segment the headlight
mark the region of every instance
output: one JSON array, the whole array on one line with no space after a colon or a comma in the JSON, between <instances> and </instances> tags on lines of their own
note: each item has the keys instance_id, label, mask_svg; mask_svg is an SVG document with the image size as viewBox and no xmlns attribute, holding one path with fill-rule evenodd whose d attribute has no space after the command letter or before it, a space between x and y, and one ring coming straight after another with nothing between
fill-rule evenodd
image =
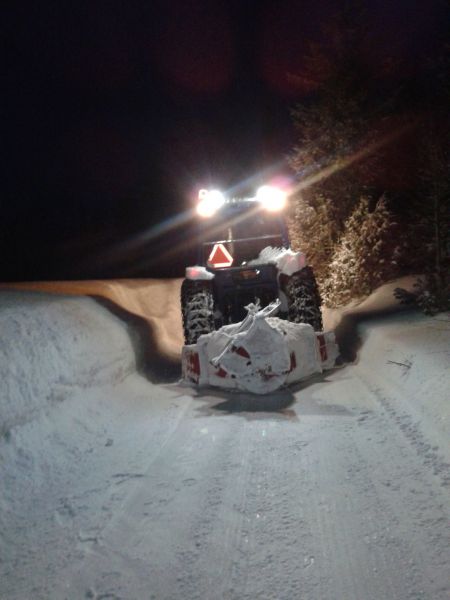
<instances>
[{"instance_id":1,"label":"headlight","mask_svg":"<svg viewBox=\"0 0 450 600\"><path fill-rule=\"evenodd\" d=\"M277 188L270 186L261 186L257 192L256 197L262 204L265 209L271 212L275 212L280 211L285 207L286 203L286 194L281 190Z\"/></svg>"},{"instance_id":2,"label":"headlight","mask_svg":"<svg viewBox=\"0 0 450 600\"><path fill-rule=\"evenodd\" d=\"M199 200L196 209L198 214L202 217L206 218L210 217L225 203L225 199L223 195L220 191L216 190L211 190L201 189L198 194Z\"/></svg>"}]
</instances>

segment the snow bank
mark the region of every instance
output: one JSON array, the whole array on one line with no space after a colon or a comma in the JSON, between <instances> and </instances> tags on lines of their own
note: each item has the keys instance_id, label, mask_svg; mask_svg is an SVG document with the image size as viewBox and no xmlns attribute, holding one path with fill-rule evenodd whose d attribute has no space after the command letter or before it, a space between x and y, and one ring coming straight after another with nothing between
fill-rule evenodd
<instances>
[{"instance_id":1,"label":"snow bank","mask_svg":"<svg viewBox=\"0 0 450 600\"><path fill-rule=\"evenodd\" d=\"M386 284L382 285L367 297L360 299L356 299L344 306L333 308L322 306L322 313L325 330L335 330L346 316L356 319L361 319L365 317L370 317L376 314L385 314L394 311L407 310L394 295L394 290L398 287L403 288L409 291L414 291L414 285L419 276L412 275L408 275Z\"/></svg>"},{"instance_id":2,"label":"snow bank","mask_svg":"<svg viewBox=\"0 0 450 600\"><path fill-rule=\"evenodd\" d=\"M1 387L0 410L0 435L6 435L12 427L30 421L53 405L62 401L72 392L83 387L97 386L119 381L135 369L134 352L126 329L120 321L90 298L71 298L30 292L26 294L11 291L0 294L0 375Z\"/></svg>"},{"instance_id":3,"label":"snow bank","mask_svg":"<svg viewBox=\"0 0 450 600\"><path fill-rule=\"evenodd\" d=\"M123 280L94 280L82 281L30 282L6 284L0 285L0 289L13 289L25 291L36 291L67 296L91 296L109 301L133 316L137 316L147 323L153 333L152 342L155 346L155 352L159 355L173 361L179 360L184 338L182 327L180 307L180 297L181 279L127 279Z\"/></svg>"},{"instance_id":4,"label":"snow bank","mask_svg":"<svg viewBox=\"0 0 450 600\"><path fill-rule=\"evenodd\" d=\"M360 327L363 343L359 357L358 368L363 371L366 379L372 379L375 388L382 397L385 391L395 397L400 405L405 402L416 412L417 420L428 425L430 430L440 432L447 447L450 436L450 313L443 313L434 317L428 317L414 311L407 312L361 323Z\"/></svg>"},{"instance_id":5,"label":"snow bank","mask_svg":"<svg viewBox=\"0 0 450 600\"><path fill-rule=\"evenodd\" d=\"M374 389L381 395L394 396L399 406L408 402L407 412L411 409L416 411L417 420L429 425L430 431L439 431L444 437L447 447L450 436L450 313L443 313L432 318L401 304L394 296L394 289L399 287L413 292L418 276L411 275L381 286L366 298L335 309L323 308L324 327L336 330L336 338L340 345L342 354L355 360L365 379L372 380Z\"/></svg>"}]
</instances>

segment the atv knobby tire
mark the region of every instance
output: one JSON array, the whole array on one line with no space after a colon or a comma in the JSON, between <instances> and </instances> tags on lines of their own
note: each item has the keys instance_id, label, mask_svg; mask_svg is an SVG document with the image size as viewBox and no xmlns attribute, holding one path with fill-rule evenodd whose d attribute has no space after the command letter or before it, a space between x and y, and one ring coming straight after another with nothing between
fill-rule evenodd
<instances>
[{"instance_id":1,"label":"atv knobby tire","mask_svg":"<svg viewBox=\"0 0 450 600\"><path fill-rule=\"evenodd\" d=\"M201 281L194 281L185 279L183 282L181 290L181 302L185 344L195 344L200 336L214 331L214 303L212 291L208 283Z\"/></svg>"},{"instance_id":2,"label":"atv knobby tire","mask_svg":"<svg viewBox=\"0 0 450 600\"><path fill-rule=\"evenodd\" d=\"M321 299L320 295L313 271L311 267L306 267L292 276L286 284L285 291L288 301L288 321L296 323L304 323L312 325L315 331L322 331L323 327L321 309Z\"/></svg>"}]
</instances>

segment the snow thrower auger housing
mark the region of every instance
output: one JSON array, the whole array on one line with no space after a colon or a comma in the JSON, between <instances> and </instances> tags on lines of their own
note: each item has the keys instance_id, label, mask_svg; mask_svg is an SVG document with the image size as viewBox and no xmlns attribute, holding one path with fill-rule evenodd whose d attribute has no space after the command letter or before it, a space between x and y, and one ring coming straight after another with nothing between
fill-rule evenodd
<instances>
[{"instance_id":1,"label":"snow thrower auger housing","mask_svg":"<svg viewBox=\"0 0 450 600\"><path fill-rule=\"evenodd\" d=\"M219 191L200 190L197 212L204 220L204 235L198 249L197 266L186 267L186 276L181 287L181 303L185 343L189 345L196 344L200 336L217 330L224 326L242 321L246 316L246 306L253 303L262 309L277 299L280 303L278 317L294 323L305 323L311 325L314 331L322 331L321 300L312 269L306 265L305 256L300 252L293 252L290 248L289 236L283 213L286 197L283 191L263 185L258 191L255 197L239 199L227 199Z\"/></svg>"},{"instance_id":2,"label":"snow thrower auger housing","mask_svg":"<svg viewBox=\"0 0 450 600\"><path fill-rule=\"evenodd\" d=\"M315 374L334 367L339 353L333 332L314 332L312 325L301 323L291 323L273 316L279 309L281 301L277 300L262 309L254 305L246 306L248 313L245 319L239 323L225 326L216 331L201 336L196 344L185 345L182 350L182 374L185 381L201 386L213 386L260 394L270 393L284 386L298 382Z\"/></svg>"}]
</instances>

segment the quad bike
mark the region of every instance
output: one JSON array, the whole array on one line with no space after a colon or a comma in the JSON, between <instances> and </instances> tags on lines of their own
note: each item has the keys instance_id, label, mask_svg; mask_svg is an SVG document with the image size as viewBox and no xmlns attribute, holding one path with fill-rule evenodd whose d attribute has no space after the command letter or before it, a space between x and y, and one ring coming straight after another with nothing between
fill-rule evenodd
<instances>
[{"instance_id":1,"label":"quad bike","mask_svg":"<svg viewBox=\"0 0 450 600\"><path fill-rule=\"evenodd\" d=\"M251 304L264 308L279 299L278 317L294 323L305 323L311 325L316 333L322 331L321 299L312 268L307 266L303 253L291 251L287 227L282 213L287 199L283 191L267 186L262 186L254 197L229 199L216 190L200 190L197 212L204 220L204 237L199 247L197 265L186 268L186 276L181 287L181 303L184 333L186 345L196 344L200 336L218 330L224 326L242 321L246 316L246 307Z\"/></svg>"}]
</instances>

